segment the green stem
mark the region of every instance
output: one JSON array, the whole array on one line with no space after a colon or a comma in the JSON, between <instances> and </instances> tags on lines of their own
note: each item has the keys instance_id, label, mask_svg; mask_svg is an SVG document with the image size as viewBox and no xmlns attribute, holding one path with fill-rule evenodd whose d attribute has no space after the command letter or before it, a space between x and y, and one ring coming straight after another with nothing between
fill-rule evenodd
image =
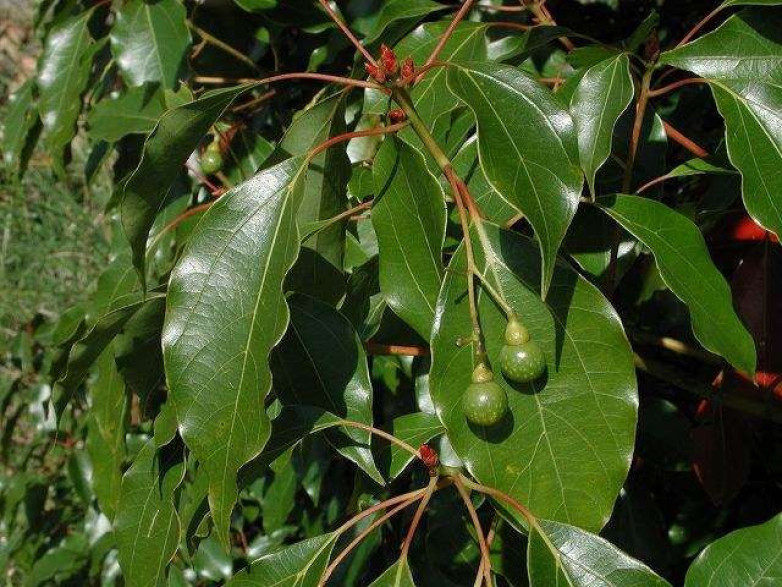
<instances>
[{"instance_id":1,"label":"green stem","mask_svg":"<svg viewBox=\"0 0 782 587\"><path fill-rule=\"evenodd\" d=\"M259 70L258 65L248 57L233 47L202 29L190 21L186 22L190 28L203 39L206 43L210 44L228 54L241 61L256 71Z\"/></svg>"}]
</instances>

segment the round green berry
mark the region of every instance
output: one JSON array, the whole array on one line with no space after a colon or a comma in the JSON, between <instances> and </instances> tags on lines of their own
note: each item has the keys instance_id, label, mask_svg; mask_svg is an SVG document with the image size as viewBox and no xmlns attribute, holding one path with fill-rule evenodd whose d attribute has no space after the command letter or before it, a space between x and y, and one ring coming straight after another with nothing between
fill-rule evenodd
<instances>
[{"instance_id":1,"label":"round green berry","mask_svg":"<svg viewBox=\"0 0 782 587\"><path fill-rule=\"evenodd\" d=\"M493 381L471 383L467 388L462 398L462 407L464 415L469 422L475 425L486 427L495 425L504 417L508 410L508 399L505 390L497 383Z\"/></svg>"},{"instance_id":2,"label":"round green berry","mask_svg":"<svg viewBox=\"0 0 782 587\"><path fill-rule=\"evenodd\" d=\"M537 379L546 371L546 362L544 353L538 344L534 340L530 340L525 343L516 345L504 345L501 350L500 357L500 364L502 372L508 380L518 383L527 383Z\"/></svg>"},{"instance_id":3,"label":"round green berry","mask_svg":"<svg viewBox=\"0 0 782 587\"><path fill-rule=\"evenodd\" d=\"M200 165L202 172L206 175L211 175L220 171L223 165L223 158L218 148L213 149L211 144L201 156L200 161Z\"/></svg>"}]
</instances>

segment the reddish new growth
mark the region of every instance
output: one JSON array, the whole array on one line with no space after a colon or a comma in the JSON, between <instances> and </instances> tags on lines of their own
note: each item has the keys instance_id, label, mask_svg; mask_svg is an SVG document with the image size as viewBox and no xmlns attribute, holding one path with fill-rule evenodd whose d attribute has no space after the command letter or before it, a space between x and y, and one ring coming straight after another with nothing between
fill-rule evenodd
<instances>
[{"instance_id":1,"label":"reddish new growth","mask_svg":"<svg viewBox=\"0 0 782 587\"><path fill-rule=\"evenodd\" d=\"M400 69L399 62L394 51L385 44L381 45L380 57L376 64L365 62L365 67L371 78L382 85L389 81L394 81L401 86L409 85L415 76L415 66L413 60L410 58L405 59Z\"/></svg>"},{"instance_id":2,"label":"reddish new growth","mask_svg":"<svg viewBox=\"0 0 782 587\"><path fill-rule=\"evenodd\" d=\"M401 76L403 80L412 80L413 76L414 76L416 71L414 62L412 58L408 57L403 63L401 71Z\"/></svg>"},{"instance_id":3,"label":"reddish new growth","mask_svg":"<svg viewBox=\"0 0 782 587\"><path fill-rule=\"evenodd\" d=\"M439 459L436 451L427 444L422 444L418 451L419 457L424 464L430 471L435 469L438 465Z\"/></svg>"},{"instance_id":4,"label":"reddish new growth","mask_svg":"<svg viewBox=\"0 0 782 587\"><path fill-rule=\"evenodd\" d=\"M394 124L402 122L406 119L406 114L402 109L398 108L397 109L393 109L388 112L388 118L390 122Z\"/></svg>"},{"instance_id":5,"label":"reddish new growth","mask_svg":"<svg viewBox=\"0 0 782 587\"><path fill-rule=\"evenodd\" d=\"M380 62L386 73L393 75L397 74L398 66L396 55L393 50L384 44L381 47L381 53Z\"/></svg>"}]
</instances>

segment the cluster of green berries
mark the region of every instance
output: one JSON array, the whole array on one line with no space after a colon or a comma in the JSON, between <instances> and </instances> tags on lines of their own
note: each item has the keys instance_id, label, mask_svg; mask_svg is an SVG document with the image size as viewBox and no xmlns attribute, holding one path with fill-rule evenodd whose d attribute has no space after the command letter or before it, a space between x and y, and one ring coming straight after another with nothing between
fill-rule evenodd
<instances>
[{"instance_id":1,"label":"cluster of green berries","mask_svg":"<svg viewBox=\"0 0 782 587\"><path fill-rule=\"evenodd\" d=\"M224 163L220 147L219 139L216 138L213 142L210 143L200 157L200 168L204 175L213 175L221 170Z\"/></svg>"},{"instance_id":2,"label":"cluster of green berries","mask_svg":"<svg viewBox=\"0 0 782 587\"><path fill-rule=\"evenodd\" d=\"M502 373L509 382L526 383L536 380L545 372L546 364L544 353L538 344L532 340L528 330L513 316L509 321L505 333L505 342L500 353L500 365ZM485 363L479 363L473 372L471 384L466 389L462 398L463 413L469 422L475 425L486 427L495 425L504 418L508 410L508 398L504 388L494 380L494 374Z\"/></svg>"}]
</instances>

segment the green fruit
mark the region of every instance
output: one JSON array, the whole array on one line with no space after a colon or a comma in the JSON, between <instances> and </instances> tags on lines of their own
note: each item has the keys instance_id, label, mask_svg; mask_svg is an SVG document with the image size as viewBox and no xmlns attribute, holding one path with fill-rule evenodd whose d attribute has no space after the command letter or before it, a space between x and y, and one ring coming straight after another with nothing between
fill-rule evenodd
<instances>
[{"instance_id":1,"label":"green fruit","mask_svg":"<svg viewBox=\"0 0 782 587\"><path fill-rule=\"evenodd\" d=\"M485 364L481 363L473 370L472 382L466 389L462 398L462 406L463 412L468 421L473 424L486 427L495 425L504 417L508 410L508 399L505 390L493 380L493 373Z\"/></svg>"},{"instance_id":2,"label":"green fruit","mask_svg":"<svg viewBox=\"0 0 782 587\"><path fill-rule=\"evenodd\" d=\"M211 175L217 173L223 167L223 159L219 149L213 149L211 144L201 156L200 161L200 166L203 173L207 175Z\"/></svg>"},{"instance_id":3,"label":"green fruit","mask_svg":"<svg viewBox=\"0 0 782 587\"><path fill-rule=\"evenodd\" d=\"M531 337L527 329L515 316L511 316L505 330L505 345L520 345L529 342Z\"/></svg>"},{"instance_id":4,"label":"green fruit","mask_svg":"<svg viewBox=\"0 0 782 587\"><path fill-rule=\"evenodd\" d=\"M688 539L688 533L686 528L679 524L675 523L669 527L668 534L669 541L675 546L679 546L685 543Z\"/></svg>"},{"instance_id":5,"label":"green fruit","mask_svg":"<svg viewBox=\"0 0 782 587\"><path fill-rule=\"evenodd\" d=\"M530 340L525 343L516 345L503 345L500 354L500 364L502 372L508 380L518 383L527 383L537 379L546 371L546 362L544 353L538 344L534 340Z\"/></svg>"}]
</instances>

